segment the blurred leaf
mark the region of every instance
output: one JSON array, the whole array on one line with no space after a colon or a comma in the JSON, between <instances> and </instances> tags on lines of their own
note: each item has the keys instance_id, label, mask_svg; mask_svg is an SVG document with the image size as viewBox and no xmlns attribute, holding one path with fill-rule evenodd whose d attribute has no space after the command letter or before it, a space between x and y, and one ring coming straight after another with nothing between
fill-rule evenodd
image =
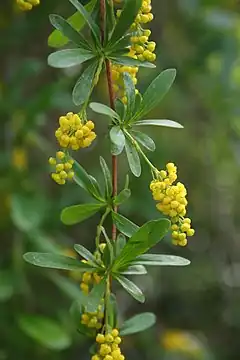
<instances>
[{"instance_id":1,"label":"blurred leaf","mask_svg":"<svg viewBox=\"0 0 240 360\"><path fill-rule=\"evenodd\" d=\"M140 126L151 125L156 126L160 126L176 128L182 128L184 127L180 124L176 122L171 120L161 119L149 119L147 120L143 120L135 122L134 125Z\"/></svg>"},{"instance_id":2,"label":"blurred leaf","mask_svg":"<svg viewBox=\"0 0 240 360\"><path fill-rule=\"evenodd\" d=\"M130 140L126 138L125 145L125 147L128 163L132 173L137 177L139 177L141 174L141 164L140 160L139 155L135 147Z\"/></svg>"},{"instance_id":3,"label":"blurred leaf","mask_svg":"<svg viewBox=\"0 0 240 360\"><path fill-rule=\"evenodd\" d=\"M114 202L114 204L118 206L119 205L126 201L131 195L131 190L129 189L123 189L115 198L113 202Z\"/></svg>"},{"instance_id":4,"label":"blurred leaf","mask_svg":"<svg viewBox=\"0 0 240 360\"><path fill-rule=\"evenodd\" d=\"M133 262L136 264L141 264L151 266L185 266L190 264L190 261L184 258L177 256L171 255L151 254L144 254L136 258L136 261Z\"/></svg>"},{"instance_id":5,"label":"blurred leaf","mask_svg":"<svg viewBox=\"0 0 240 360\"><path fill-rule=\"evenodd\" d=\"M111 293L108 305L108 322L109 324L113 329L116 328L117 324L117 317L118 311L116 297L113 293Z\"/></svg>"},{"instance_id":6,"label":"blurred leaf","mask_svg":"<svg viewBox=\"0 0 240 360\"><path fill-rule=\"evenodd\" d=\"M100 163L104 177L105 185L105 194L107 198L111 197L112 193L112 179L111 174L109 168L106 163L106 162L103 157L100 157Z\"/></svg>"},{"instance_id":7,"label":"blurred leaf","mask_svg":"<svg viewBox=\"0 0 240 360\"><path fill-rule=\"evenodd\" d=\"M145 267L140 265L131 265L133 266L129 266L126 270L120 272L120 274L125 275L142 275L147 274L147 271Z\"/></svg>"},{"instance_id":8,"label":"blurred leaf","mask_svg":"<svg viewBox=\"0 0 240 360\"><path fill-rule=\"evenodd\" d=\"M0 273L0 302L4 302L9 300L12 296L14 292L14 288L12 276L10 272L10 271L5 270L1 270Z\"/></svg>"},{"instance_id":9,"label":"blurred leaf","mask_svg":"<svg viewBox=\"0 0 240 360\"><path fill-rule=\"evenodd\" d=\"M73 225L81 222L92 216L97 212L103 207L105 206L104 204L100 203L99 204L95 203L88 203L90 204L85 204L75 205L68 207L62 210L61 215L61 221L66 225Z\"/></svg>"},{"instance_id":10,"label":"blurred leaf","mask_svg":"<svg viewBox=\"0 0 240 360\"><path fill-rule=\"evenodd\" d=\"M92 271L95 269L91 267L91 266L76 259L69 257L61 255L54 254L48 253L28 252L23 255L24 260L27 262L36 266L50 268L54 269L71 270L76 270L82 272L88 271Z\"/></svg>"},{"instance_id":11,"label":"blurred leaf","mask_svg":"<svg viewBox=\"0 0 240 360\"><path fill-rule=\"evenodd\" d=\"M161 219L159 220L153 220L146 223L140 228L138 230L128 241L126 245L123 249L121 253L115 260L113 266L114 271L120 268L125 266L134 260L138 256L144 253L157 244L164 236L168 232L170 225L169 220L165 219Z\"/></svg>"},{"instance_id":12,"label":"blurred leaf","mask_svg":"<svg viewBox=\"0 0 240 360\"><path fill-rule=\"evenodd\" d=\"M78 106L82 105L88 101L93 87L93 82L95 75L98 63L94 60L84 71L80 76L75 85L73 91L72 95L74 104Z\"/></svg>"},{"instance_id":13,"label":"blurred leaf","mask_svg":"<svg viewBox=\"0 0 240 360\"><path fill-rule=\"evenodd\" d=\"M77 284L64 276L59 275L58 273L52 271L48 273L48 278L57 286L70 298L73 300L77 300L81 303L85 303L85 296L80 289L79 284Z\"/></svg>"},{"instance_id":14,"label":"blurred leaf","mask_svg":"<svg viewBox=\"0 0 240 360\"><path fill-rule=\"evenodd\" d=\"M118 120L120 120L119 115L112 109L106 105L99 103L95 102L91 102L89 105L90 108L95 112L100 114L109 116L110 118L114 118Z\"/></svg>"},{"instance_id":15,"label":"blurred leaf","mask_svg":"<svg viewBox=\"0 0 240 360\"><path fill-rule=\"evenodd\" d=\"M127 100L127 115L131 116L134 110L135 102L135 87L132 78L130 74L126 72L124 72L123 75L123 77L125 89Z\"/></svg>"},{"instance_id":16,"label":"blurred leaf","mask_svg":"<svg viewBox=\"0 0 240 360\"><path fill-rule=\"evenodd\" d=\"M151 151L155 151L156 147L154 141L147 135L141 132L137 131L131 131L130 133L134 139L148 150Z\"/></svg>"},{"instance_id":17,"label":"blurred leaf","mask_svg":"<svg viewBox=\"0 0 240 360\"><path fill-rule=\"evenodd\" d=\"M118 213L112 212L112 218L114 223L119 231L128 237L130 237L136 233L138 231L139 227L139 226L135 224L128 219L122 215Z\"/></svg>"},{"instance_id":18,"label":"blurred leaf","mask_svg":"<svg viewBox=\"0 0 240 360\"><path fill-rule=\"evenodd\" d=\"M123 132L119 126L113 126L110 131L110 137L112 145L112 154L115 155L119 155L123 151L125 144L125 137Z\"/></svg>"},{"instance_id":19,"label":"blurred leaf","mask_svg":"<svg viewBox=\"0 0 240 360\"><path fill-rule=\"evenodd\" d=\"M146 302L145 301L145 299L144 295L140 289L131 281L123 276L119 275L113 277L122 285L122 286L133 298L142 303Z\"/></svg>"},{"instance_id":20,"label":"blurred leaf","mask_svg":"<svg viewBox=\"0 0 240 360\"><path fill-rule=\"evenodd\" d=\"M153 326L156 322L156 318L155 314L149 312L145 312L134 316L131 318L125 321L121 327L120 332L121 336L123 336L138 333L143 331Z\"/></svg>"},{"instance_id":21,"label":"blurred leaf","mask_svg":"<svg viewBox=\"0 0 240 360\"><path fill-rule=\"evenodd\" d=\"M32 315L22 315L18 317L18 323L22 331L39 343L49 349L59 351L63 350L67 348L71 345L71 339L69 335L66 331L62 326L62 325L48 318L42 316Z\"/></svg>"},{"instance_id":22,"label":"blurred leaf","mask_svg":"<svg viewBox=\"0 0 240 360\"><path fill-rule=\"evenodd\" d=\"M96 55L84 49L76 48L78 49L71 49L61 50L53 53L49 55L48 60L48 65L49 65L55 68L66 68L74 66L79 65L92 58Z\"/></svg>"},{"instance_id":23,"label":"blurred leaf","mask_svg":"<svg viewBox=\"0 0 240 360\"><path fill-rule=\"evenodd\" d=\"M59 47L63 46L68 43L68 38L61 33L60 28L57 29L59 30L54 30L50 35L48 39L48 45L51 47ZM82 29L85 24L85 19L83 15L77 11L71 16L67 19L68 23L76 30L79 31ZM86 12L87 10L90 14L93 10L97 0L92 0L85 6ZM54 23L53 26L55 26Z\"/></svg>"}]
</instances>

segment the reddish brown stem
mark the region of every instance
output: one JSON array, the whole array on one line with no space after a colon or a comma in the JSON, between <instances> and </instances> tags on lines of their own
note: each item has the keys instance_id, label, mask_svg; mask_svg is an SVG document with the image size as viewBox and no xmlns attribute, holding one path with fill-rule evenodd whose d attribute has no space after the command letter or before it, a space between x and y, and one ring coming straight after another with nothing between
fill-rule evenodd
<instances>
[{"instance_id":1,"label":"reddish brown stem","mask_svg":"<svg viewBox=\"0 0 240 360\"><path fill-rule=\"evenodd\" d=\"M114 95L113 84L111 70L111 64L110 62L107 58L105 62L106 66L106 72L108 88L109 98L110 105L113 110L115 110L114 101L115 96ZM105 0L100 0L100 15L101 19L100 21L101 33L102 43L104 43L105 38L106 16L106 5ZM113 155L112 158L112 184L113 188L112 197L116 196L117 194L117 182L118 178L117 163L117 157ZM112 240L115 241L116 239L117 232L115 224L113 224L112 227ZM114 211L117 212L117 206L114 206Z\"/></svg>"}]
</instances>

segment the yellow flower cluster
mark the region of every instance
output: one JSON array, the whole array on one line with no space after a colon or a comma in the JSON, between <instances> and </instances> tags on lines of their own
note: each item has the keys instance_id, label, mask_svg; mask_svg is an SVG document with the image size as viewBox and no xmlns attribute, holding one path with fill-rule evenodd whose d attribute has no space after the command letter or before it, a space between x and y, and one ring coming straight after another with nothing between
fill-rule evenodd
<instances>
[{"instance_id":1,"label":"yellow flower cluster","mask_svg":"<svg viewBox=\"0 0 240 360\"><path fill-rule=\"evenodd\" d=\"M25 11L27 11L32 10L33 6L36 6L40 4L40 0L16 0L16 2L20 10Z\"/></svg>"},{"instance_id":2,"label":"yellow flower cluster","mask_svg":"<svg viewBox=\"0 0 240 360\"><path fill-rule=\"evenodd\" d=\"M169 216L171 220L172 224L172 240L175 245L185 246L187 243L187 236L193 236L195 232L191 227L191 220L188 218L184 218L186 214L186 207L188 203L186 197L187 191L184 185L179 181L175 186L174 183L177 179L177 170L176 166L172 163L168 163L166 166L166 170L159 171L158 175L158 179L152 181L150 185L154 200L158 201L156 208L160 211L165 215Z\"/></svg>"},{"instance_id":3,"label":"yellow flower cluster","mask_svg":"<svg viewBox=\"0 0 240 360\"><path fill-rule=\"evenodd\" d=\"M74 171L71 170L74 162L74 160L68 158L66 154L62 151L58 151L56 154L56 158L52 157L49 158L49 164L55 167L55 171L51 175L52 179L58 184L60 185L64 185L65 184L67 179L72 179L74 175Z\"/></svg>"},{"instance_id":4,"label":"yellow flower cluster","mask_svg":"<svg viewBox=\"0 0 240 360\"><path fill-rule=\"evenodd\" d=\"M70 112L63 116L59 117L59 128L56 130L55 135L60 145L64 148L69 148L73 150L79 150L80 148L84 148L90 146L93 141L96 137L96 132L92 131L94 128L94 124L92 121L88 121L84 124L82 120L80 119L79 115Z\"/></svg>"},{"instance_id":5,"label":"yellow flower cluster","mask_svg":"<svg viewBox=\"0 0 240 360\"><path fill-rule=\"evenodd\" d=\"M153 19L153 15L151 12L151 0L143 0L142 5L138 14L134 22L131 27L132 33L130 40L130 46L128 56L134 59L137 59L141 61L148 61L152 62L156 60L156 56L154 52L156 46L156 42L148 41L151 34L151 31L148 29L143 29L141 24L145 24L149 22ZM114 83L114 89L116 96L121 98L122 102L126 104L127 103L127 99L125 95L124 83L123 80L122 73L126 72L129 73L132 78L134 85L138 84L137 83L137 74L139 70L137 66L124 66L114 64L116 65L112 65L112 75ZM117 17L120 17L122 9L117 10ZM118 0L114 3L119 3L122 1Z\"/></svg>"},{"instance_id":6,"label":"yellow flower cluster","mask_svg":"<svg viewBox=\"0 0 240 360\"><path fill-rule=\"evenodd\" d=\"M102 328L102 321L104 317L103 306L99 305L98 310L99 311L93 312L86 312L82 314L81 319L81 324L85 325L89 328L90 328L98 330Z\"/></svg>"},{"instance_id":7,"label":"yellow flower cluster","mask_svg":"<svg viewBox=\"0 0 240 360\"><path fill-rule=\"evenodd\" d=\"M97 354L92 356L91 360L123 360L125 359L124 355L122 355L119 345L121 343L121 339L119 335L119 331L116 329L112 329L111 333L107 333L106 335L99 333L96 337L96 341L99 346L98 352Z\"/></svg>"},{"instance_id":8,"label":"yellow flower cluster","mask_svg":"<svg viewBox=\"0 0 240 360\"><path fill-rule=\"evenodd\" d=\"M80 285L81 290L87 295L90 291L90 287L94 285L95 284L99 284L100 280L101 282L101 277L96 273L95 272L91 273L89 272L85 272L82 277L82 281Z\"/></svg>"}]
</instances>

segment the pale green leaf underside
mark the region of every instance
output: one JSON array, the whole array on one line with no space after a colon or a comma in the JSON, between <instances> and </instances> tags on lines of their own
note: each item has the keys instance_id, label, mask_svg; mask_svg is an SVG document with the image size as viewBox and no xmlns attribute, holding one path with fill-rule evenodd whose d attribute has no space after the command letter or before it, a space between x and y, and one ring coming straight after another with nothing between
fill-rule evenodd
<instances>
[{"instance_id":1,"label":"pale green leaf underside","mask_svg":"<svg viewBox=\"0 0 240 360\"><path fill-rule=\"evenodd\" d=\"M140 288L131 281L123 276L119 275L115 277L116 279L130 295L138 301L142 303L144 303L145 299L145 297Z\"/></svg>"},{"instance_id":2,"label":"pale green leaf underside","mask_svg":"<svg viewBox=\"0 0 240 360\"><path fill-rule=\"evenodd\" d=\"M172 255L152 254L146 254L139 256L134 263L135 264L142 264L148 266L186 266L190 264L190 260L181 257Z\"/></svg>"},{"instance_id":3,"label":"pale green leaf underside","mask_svg":"<svg viewBox=\"0 0 240 360\"><path fill-rule=\"evenodd\" d=\"M183 126L179 123L171 120L163 119L146 119L148 120L143 120L135 122L134 125L141 126L146 126L150 125L155 126L161 126L175 128L183 128Z\"/></svg>"},{"instance_id":4,"label":"pale green leaf underside","mask_svg":"<svg viewBox=\"0 0 240 360\"><path fill-rule=\"evenodd\" d=\"M71 49L61 50L53 53L49 55L48 60L48 64L53 67L56 68L66 68L74 66L79 65L90 59L94 57L94 54L86 50L82 49L76 49Z\"/></svg>"},{"instance_id":5,"label":"pale green leaf underside","mask_svg":"<svg viewBox=\"0 0 240 360\"><path fill-rule=\"evenodd\" d=\"M151 327L155 324L156 320L156 318L155 314L148 312L144 313L143 313L136 315L129 319L125 321L120 330L120 334L123 336L124 335L128 335L138 333L143 331Z\"/></svg>"},{"instance_id":6,"label":"pale green leaf underside","mask_svg":"<svg viewBox=\"0 0 240 360\"><path fill-rule=\"evenodd\" d=\"M92 216L97 212L104 206L106 206L104 204L90 203L89 204L85 204L75 205L68 207L62 210L61 217L61 221L66 225L73 225L81 222Z\"/></svg>"}]
</instances>

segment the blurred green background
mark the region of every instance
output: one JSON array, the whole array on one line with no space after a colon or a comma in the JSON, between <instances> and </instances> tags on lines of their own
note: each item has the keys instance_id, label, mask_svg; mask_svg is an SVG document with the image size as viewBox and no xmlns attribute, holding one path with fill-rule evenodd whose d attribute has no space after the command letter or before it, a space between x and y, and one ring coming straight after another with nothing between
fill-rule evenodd
<instances>
[{"instance_id":1,"label":"blurred green background","mask_svg":"<svg viewBox=\"0 0 240 360\"><path fill-rule=\"evenodd\" d=\"M193 262L186 268L157 268L149 271L149 275L135 279L147 296L146 304L139 305L120 289L116 290L122 320L140 311L154 311L158 317L157 325L144 333L126 338L122 349L127 359L196 360L222 360L239 359L240 311L239 200L240 108L239 104L240 90L240 2L235 0L153 0L155 18L152 24L152 39L157 42L157 70L140 70L139 90L143 89L162 68L177 67L178 75L173 88L152 116L171 119L184 124L184 130L158 128L151 132L158 150L149 157L161 169L168 160L177 163L180 178L188 188L189 212L197 233L185 249L174 247L167 238L157 247L156 252L170 253L188 258ZM71 103L71 90L78 73L79 68L66 71L50 69L45 60L51 51L46 44L51 28L48 19L48 13L58 13L65 17L70 16L74 10L67 0L41 0L41 6L28 13L18 12L13 1L5 0L0 3L0 116L1 120L0 191L0 360L45 359L50 360L89 359L88 349L89 343L77 333L68 313L72 301L79 293L79 281L64 273L58 273L31 267L23 262L22 254L30 250L67 252L74 243L81 243L92 249L96 223L99 219L99 214L80 225L69 228L60 224L59 213L64 206L84 202L87 196L75 185L58 186L50 179L47 158L55 153L57 146L54 135L58 117L66 112L76 110ZM141 179L131 178L132 198L121 210L139 225L145 221L159 216L149 190L150 175L146 167ZM89 112L89 118L96 122L97 139L92 147L78 153L78 161L95 175L100 177L99 156L100 152L110 162L106 120ZM93 96L95 100L107 103L107 92L103 78ZM128 169L123 157L120 161L119 182L123 182Z\"/></svg>"}]
</instances>

